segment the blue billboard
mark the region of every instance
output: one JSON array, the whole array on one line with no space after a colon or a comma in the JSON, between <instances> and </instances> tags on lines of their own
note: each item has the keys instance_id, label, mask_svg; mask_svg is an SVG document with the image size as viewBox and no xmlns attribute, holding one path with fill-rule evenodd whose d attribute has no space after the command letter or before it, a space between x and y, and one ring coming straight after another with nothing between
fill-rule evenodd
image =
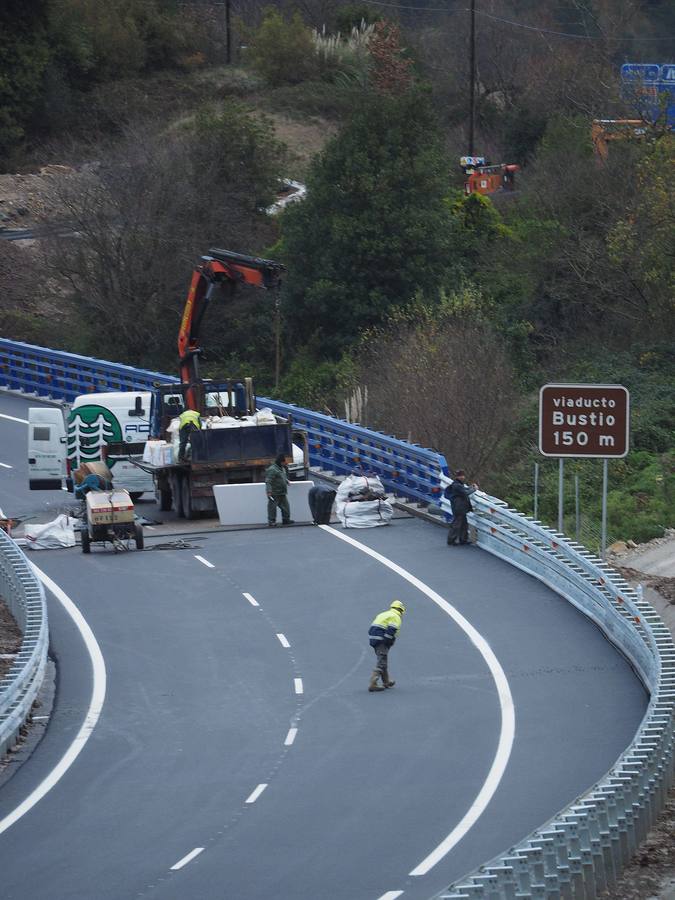
<instances>
[{"instance_id":1,"label":"blue billboard","mask_svg":"<svg viewBox=\"0 0 675 900\"><path fill-rule=\"evenodd\" d=\"M675 128L675 63L667 64L626 63L621 68L624 97L634 105L637 113L646 120L656 123L664 123L671 128Z\"/></svg>"}]
</instances>

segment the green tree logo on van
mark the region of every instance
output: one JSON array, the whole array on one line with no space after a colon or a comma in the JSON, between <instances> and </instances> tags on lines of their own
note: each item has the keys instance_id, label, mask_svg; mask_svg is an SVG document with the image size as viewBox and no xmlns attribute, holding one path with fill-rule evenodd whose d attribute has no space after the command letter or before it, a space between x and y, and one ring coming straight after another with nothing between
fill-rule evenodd
<instances>
[{"instance_id":1,"label":"green tree logo on van","mask_svg":"<svg viewBox=\"0 0 675 900\"><path fill-rule=\"evenodd\" d=\"M71 411L68 424L67 452L72 469L76 469L84 462L100 461L102 457L101 449L103 444L122 441L122 431L119 421L111 411L95 404L80 406Z\"/></svg>"}]
</instances>

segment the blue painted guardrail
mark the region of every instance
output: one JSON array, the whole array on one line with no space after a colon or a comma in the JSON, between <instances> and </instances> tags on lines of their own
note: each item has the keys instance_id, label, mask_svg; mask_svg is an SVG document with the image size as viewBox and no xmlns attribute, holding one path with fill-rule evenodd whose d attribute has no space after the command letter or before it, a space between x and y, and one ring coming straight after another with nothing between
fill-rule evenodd
<instances>
[{"instance_id":1,"label":"blue painted guardrail","mask_svg":"<svg viewBox=\"0 0 675 900\"><path fill-rule=\"evenodd\" d=\"M654 610L605 564L576 543L481 492L474 497L474 512L470 517L481 547L541 580L587 614L628 657L651 695L648 710L633 741L605 777L561 812L514 847L436 895L432 900L543 898L547 900L594 900L600 892L613 885L665 803L673 778L675 703L675 650L671 636ZM289 415L308 431L311 465L340 474L361 470L378 473L389 491L422 503L434 502L446 506L440 495L449 475L443 455L337 419L266 398L258 398L258 406L269 406L276 414ZM0 339L0 386L69 401L79 394L97 391L147 389L155 382L169 383L178 379L157 373Z\"/></svg>"},{"instance_id":2,"label":"blue painted guardrail","mask_svg":"<svg viewBox=\"0 0 675 900\"><path fill-rule=\"evenodd\" d=\"M440 477L448 474L448 466L442 454L339 419L268 398L257 397L258 408L267 407L280 416L292 416L295 424L308 431L310 466L345 475L354 472L372 473L378 475L387 491L419 503L438 503L441 494ZM176 377L160 373L0 338L0 386L58 400L70 401L82 394L110 391L149 390L156 382L169 383L179 381Z\"/></svg>"}]
</instances>

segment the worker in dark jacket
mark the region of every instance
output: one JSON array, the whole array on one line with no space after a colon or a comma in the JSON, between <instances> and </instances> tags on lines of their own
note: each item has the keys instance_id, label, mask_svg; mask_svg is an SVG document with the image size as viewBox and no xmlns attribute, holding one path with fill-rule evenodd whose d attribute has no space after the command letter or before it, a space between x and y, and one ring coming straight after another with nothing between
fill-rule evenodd
<instances>
[{"instance_id":1,"label":"worker in dark jacket","mask_svg":"<svg viewBox=\"0 0 675 900\"><path fill-rule=\"evenodd\" d=\"M187 409L180 414L179 419L179 451L178 455L179 461L184 461L188 442L189 442L193 433L200 431L202 422L200 413L191 409Z\"/></svg>"},{"instance_id":2,"label":"worker in dark jacket","mask_svg":"<svg viewBox=\"0 0 675 900\"><path fill-rule=\"evenodd\" d=\"M281 511L283 525L294 524L290 516L290 509L288 499L288 473L285 454L281 453L276 457L275 462L266 469L266 490L268 499L267 510L268 527L275 527L277 506Z\"/></svg>"},{"instance_id":3,"label":"worker in dark jacket","mask_svg":"<svg viewBox=\"0 0 675 900\"><path fill-rule=\"evenodd\" d=\"M444 496L451 501L453 519L448 530L447 545L468 543L468 532L467 515L473 508L469 496L478 489L478 484L465 485L465 471L460 469L455 472L455 477L451 484L445 489Z\"/></svg>"},{"instance_id":4,"label":"worker in dark jacket","mask_svg":"<svg viewBox=\"0 0 675 900\"><path fill-rule=\"evenodd\" d=\"M388 667L388 652L395 642L401 627L402 616L405 612L405 606L398 600L394 600L391 604L389 609L378 614L369 629L369 642L375 652L377 659L377 664L371 675L368 689L370 692L379 691L393 687L395 682L389 678ZM378 683L378 677L382 682L382 687Z\"/></svg>"}]
</instances>

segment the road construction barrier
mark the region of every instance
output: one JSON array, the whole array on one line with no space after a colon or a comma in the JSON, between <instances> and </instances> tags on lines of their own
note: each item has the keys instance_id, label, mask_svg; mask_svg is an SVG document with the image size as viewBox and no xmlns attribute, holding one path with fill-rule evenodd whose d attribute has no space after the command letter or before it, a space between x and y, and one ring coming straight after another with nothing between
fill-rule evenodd
<instances>
[{"instance_id":1,"label":"road construction barrier","mask_svg":"<svg viewBox=\"0 0 675 900\"><path fill-rule=\"evenodd\" d=\"M513 847L430 899L447 900L532 898L590 900L613 885L663 807L672 782L675 709L675 651L670 634L655 611L619 575L577 543L479 491L473 498L475 511L468 517L476 532L479 546L542 581L593 620L629 659L650 695L649 707L632 742L604 777L557 815ZM441 454L335 418L264 398L258 398L258 407L269 406L276 414L293 416L294 423L308 430L311 466L338 474L369 472L377 473L388 491L422 504L435 503L446 509L441 489L449 481L447 462ZM88 391L148 389L156 381L167 383L177 380L169 376L0 339L0 386L66 400Z\"/></svg>"},{"instance_id":2,"label":"road construction barrier","mask_svg":"<svg viewBox=\"0 0 675 900\"><path fill-rule=\"evenodd\" d=\"M0 681L0 758L15 743L20 730L28 718L34 701L42 684L46 668L48 644L48 625L45 599L42 586L24 555L11 538L0 528L0 596L12 614L22 634L21 644L18 652L13 656L9 670Z\"/></svg>"}]
</instances>

